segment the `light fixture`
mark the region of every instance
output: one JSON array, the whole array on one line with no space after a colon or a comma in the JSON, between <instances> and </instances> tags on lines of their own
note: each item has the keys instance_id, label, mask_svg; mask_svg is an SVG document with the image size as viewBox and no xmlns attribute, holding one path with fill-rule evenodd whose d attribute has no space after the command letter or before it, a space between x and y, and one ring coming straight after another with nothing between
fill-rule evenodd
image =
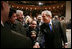
<instances>
[{"instance_id":1,"label":"light fixture","mask_svg":"<svg viewBox=\"0 0 72 49\"><path fill-rule=\"evenodd\" d=\"M49 9L51 9L50 6Z\"/></svg>"},{"instance_id":2,"label":"light fixture","mask_svg":"<svg viewBox=\"0 0 72 49\"><path fill-rule=\"evenodd\" d=\"M23 10L23 7L22 8Z\"/></svg>"},{"instance_id":3,"label":"light fixture","mask_svg":"<svg viewBox=\"0 0 72 49\"><path fill-rule=\"evenodd\" d=\"M14 7L13 4L12 7Z\"/></svg>"},{"instance_id":4,"label":"light fixture","mask_svg":"<svg viewBox=\"0 0 72 49\"><path fill-rule=\"evenodd\" d=\"M55 7L52 8L55 9Z\"/></svg>"},{"instance_id":5,"label":"light fixture","mask_svg":"<svg viewBox=\"0 0 72 49\"><path fill-rule=\"evenodd\" d=\"M60 6L63 7L63 5Z\"/></svg>"},{"instance_id":6,"label":"light fixture","mask_svg":"<svg viewBox=\"0 0 72 49\"><path fill-rule=\"evenodd\" d=\"M18 6L17 8L19 8Z\"/></svg>"},{"instance_id":7,"label":"light fixture","mask_svg":"<svg viewBox=\"0 0 72 49\"><path fill-rule=\"evenodd\" d=\"M37 4L42 5L44 4L40 2Z\"/></svg>"},{"instance_id":8,"label":"light fixture","mask_svg":"<svg viewBox=\"0 0 72 49\"><path fill-rule=\"evenodd\" d=\"M56 7L59 8L59 6Z\"/></svg>"},{"instance_id":9,"label":"light fixture","mask_svg":"<svg viewBox=\"0 0 72 49\"><path fill-rule=\"evenodd\" d=\"M45 9L47 9L46 7Z\"/></svg>"},{"instance_id":10,"label":"light fixture","mask_svg":"<svg viewBox=\"0 0 72 49\"><path fill-rule=\"evenodd\" d=\"M37 9L36 7L35 10Z\"/></svg>"},{"instance_id":11,"label":"light fixture","mask_svg":"<svg viewBox=\"0 0 72 49\"><path fill-rule=\"evenodd\" d=\"M28 7L25 8L28 9Z\"/></svg>"},{"instance_id":12,"label":"light fixture","mask_svg":"<svg viewBox=\"0 0 72 49\"><path fill-rule=\"evenodd\" d=\"M31 10L33 9L31 8L30 8Z\"/></svg>"}]
</instances>

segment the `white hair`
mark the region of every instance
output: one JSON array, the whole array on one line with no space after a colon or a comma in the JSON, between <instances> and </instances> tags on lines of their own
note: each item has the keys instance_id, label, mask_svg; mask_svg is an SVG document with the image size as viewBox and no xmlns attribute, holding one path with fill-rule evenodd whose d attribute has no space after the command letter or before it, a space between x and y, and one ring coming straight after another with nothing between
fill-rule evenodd
<instances>
[{"instance_id":1,"label":"white hair","mask_svg":"<svg viewBox=\"0 0 72 49\"><path fill-rule=\"evenodd\" d=\"M19 10L16 10L16 14L19 15L20 13L23 14L23 11Z\"/></svg>"},{"instance_id":2,"label":"white hair","mask_svg":"<svg viewBox=\"0 0 72 49\"><path fill-rule=\"evenodd\" d=\"M32 19L28 14L25 18L25 23L28 23L28 21L32 21Z\"/></svg>"},{"instance_id":3,"label":"white hair","mask_svg":"<svg viewBox=\"0 0 72 49\"><path fill-rule=\"evenodd\" d=\"M44 12L45 14L50 16L51 18L52 16L52 15L51 11L46 10L42 11L42 16Z\"/></svg>"},{"instance_id":4,"label":"white hair","mask_svg":"<svg viewBox=\"0 0 72 49\"><path fill-rule=\"evenodd\" d=\"M30 18L29 14L28 16L27 14L26 18Z\"/></svg>"},{"instance_id":5,"label":"white hair","mask_svg":"<svg viewBox=\"0 0 72 49\"><path fill-rule=\"evenodd\" d=\"M56 15L54 17L55 19L59 19L57 18L60 16Z\"/></svg>"}]
</instances>

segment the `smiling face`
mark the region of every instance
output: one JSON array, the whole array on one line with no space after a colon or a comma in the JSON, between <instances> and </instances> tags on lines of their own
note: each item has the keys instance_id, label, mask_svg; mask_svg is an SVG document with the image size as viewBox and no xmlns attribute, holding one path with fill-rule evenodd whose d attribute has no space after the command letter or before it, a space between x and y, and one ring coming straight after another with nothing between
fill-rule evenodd
<instances>
[{"instance_id":1,"label":"smiling face","mask_svg":"<svg viewBox=\"0 0 72 49\"><path fill-rule=\"evenodd\" d=\"M36 37L36 35L33 31L31 34L31 38L35 39Z\"/></svg>"},{"instance_id":2,"label":"smiling face","mask_svg":"<svg viewBox=\"0 0 72 49\"><path fill-rule=\"evenodd\" d=\"M49 23L50 21L50 16L47 16L46 13L43 13L42 16L43 20L45 23Z\"/></svg>"},{"instance_id":3,"label":"smiling face","mask_svg":"<svg viewBox=\"0 0 72 49\"><path fill-rule=\"evenodd\" d=\"M17 18L16 13L12 13L14 14L12 15L10 20L11 20L12 23L14 23Z\"/></svg>"},{"instance_id":4,"label":"smiling face","mask_svg":"<svg viewBox=\"0 0 72 49\"><path fill-rule=\"evenodd\" d=\"M19 10L17 10L17 12L16 10L17 18L21 23L23 20L23 11Z\"/></svg>"}]
</instances>

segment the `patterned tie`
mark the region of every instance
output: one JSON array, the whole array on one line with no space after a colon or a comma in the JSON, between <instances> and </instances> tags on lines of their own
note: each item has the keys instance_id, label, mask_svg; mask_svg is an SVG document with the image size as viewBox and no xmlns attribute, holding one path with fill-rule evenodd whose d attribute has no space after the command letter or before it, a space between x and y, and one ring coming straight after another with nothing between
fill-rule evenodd
<instances>
[{"instance_id":1,"label":"patterned tie","mask_svg":"<svg viewBox=\"0 0 72 49\"><path fill-rule=\"evenodd\" d=\"M52 32L52 27L50 23L49 24L50 29Z\"/></svg>"}]
</instances>

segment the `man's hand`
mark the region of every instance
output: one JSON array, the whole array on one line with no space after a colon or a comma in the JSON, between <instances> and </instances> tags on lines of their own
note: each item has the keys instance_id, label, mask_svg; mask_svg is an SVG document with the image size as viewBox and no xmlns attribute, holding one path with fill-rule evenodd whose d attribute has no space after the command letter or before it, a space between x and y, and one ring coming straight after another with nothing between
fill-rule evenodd
<instances>
[{"instance_id":1,"label":"man's hand","mask_svg":"<svg viewBox=\"0 0 72 49\"><path fill-rule=\"evenodd\" d=\"M65 43L64 48L68 48L68 45L66 44Z\"/></svg>"},{"instance_id":2,"label":"man's hand","mask_svg":"<svg viewBox=\"0 0 72 49\"><path fill-rule=\"evenodd\" d=\"M37 41L33 47L34 48L40 48L39 43Z\"/></svg>"}]
</instances>

